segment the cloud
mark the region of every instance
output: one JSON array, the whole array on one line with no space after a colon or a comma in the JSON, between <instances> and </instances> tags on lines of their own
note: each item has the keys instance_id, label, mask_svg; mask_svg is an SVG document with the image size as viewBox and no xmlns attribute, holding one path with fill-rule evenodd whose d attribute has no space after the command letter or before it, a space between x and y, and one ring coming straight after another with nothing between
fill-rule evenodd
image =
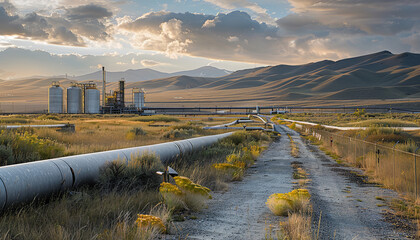
<instances>
[{"instance_id":1,"label":"cloud","mask_svg":"<svg viewBox=\"0 0 420 240\"><path fill-rule=\"evenodd\" d=\"M104 7L92 4L88 5L80 6L68 9L66 9L67 13L66 14L69 19L74 20L96 19L100 19L110 17L114 14Z\"/></svg>"},{"instance_id":2,"label":"cloud","mask_svg":"<svg viewBox=\"0 0 420 240\"><path fill-rule=\"evenodd\" d=\"M0 5L0 34L3 35L12 35L21 34L25 31L21 23L19 23L19 16L15 15L9 15L8 11L6 11L6 7L1 5L3 4L1 2Z\"/></svg>"},{"instance_id":3,"label":"cloud","mask_svg":"<svg viewBox=\"0 0 420 240\"><path fill-rule=\"evenodd\" d=\"M152 67L158 65L162 64L161 63L153 60L145 60L147 59L143 60L142 59L141 64L145 67Z\"/></svg>"},{"instance_id":4,"label":"cloud","mask_svg":"<svg viewBox=\"0 0 420 240\"><path fill-rule=\"evenodd\" d=\"M109 40L111 37L112 26L106 21L112 16L112 12L101 6L92 4L65 9L65 14L53 13L49 15L45 15L37 12L31 12L24 15L20 15L14 14L15 8L8 2L0 3L0 35L16 36L18 38L44 41L52 44L78 46L86 46L84 38L89 40L102 41Z\"/></svg>"},{"instance_id":5,"label":"cloud","mask_svg":"<svg viewBox=\"0 0 420 240\"><path fill-rule=\"evenodd\" d=\"M275 18L274 20L267 12L268 11L257 4L258 3L251 2L247 0L203 0L205 1L213 4L221 8L232 10L236 9L241 8L249 9L250 10L257 15L256 20L267 23L271 24L275 22Z\"/></svg>"},{"instance_id":6,"label":"cloud","mask_svg":"<svg viewBox=\"0 0 420 240\"><path fill-rule=\"evenodd\" d=\"M215 59L219 59L250 62L256 62L270 64L275 63L283 59L287 59L291 62L295 62L300 58L298 49L288 47L290 41L296 39L285 36L278 35L279 30L277 26L268 25L251 19L250 15L244 12L236 11L226 14L221 12L215 16L210 15L187 13L155 12L146 14L142 16L130 23L121 24L119 27L129 32L128 35L132 36L132 41L135 46L142 49L159 51L164 52L169 55L182 54L205 57Z\"/></svg>"},{"instance_id":7,"label":"cloud","mask_svg":"<svg viewBox=\"0 0 420 240\"><path fill-rule=\"evenodd\" d=\"M416 0L401 0L397 1L391 0L296 0L288 0L293 7L292 11L296 13L292 15L294 20L300 22L301 29L292 21L284 21L288 19L281 19L277 21L284 27L294 25L295 31L305 30L311 22L307 20L314 19L323 26L330 29L345 29L356 30L364 34L389 36L404 32L408 32L420 21L420 2Z\"/></svg>"}]
</instances>

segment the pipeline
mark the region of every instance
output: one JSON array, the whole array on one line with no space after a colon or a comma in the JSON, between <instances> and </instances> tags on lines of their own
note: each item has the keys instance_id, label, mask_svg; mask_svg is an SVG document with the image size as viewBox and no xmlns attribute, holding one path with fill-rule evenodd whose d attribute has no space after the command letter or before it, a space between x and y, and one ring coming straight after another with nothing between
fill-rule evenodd
<instances>
[{"instance_id":1,"label":"pipeline","mask_svg":"<svg viewBox=\"0 0 420 240\"><path fill-rule=\"evenodd\" d=\"M107 151L65 157L0 167L0 210L4 209L12 205L33 200L34 198L46 196L68 189L74 188L84 184L95 183L99 176L101 168L108 162L118 159L128 162L133 158L137 157L147 152L154 153L164 164L178 157L211 145L223 138L230 136L233 132L201 137L189 139L152 145L136 147Z\"/></svg>"},{"instance_id":2,"label":"pipeline","mask_svg":"<svg viewBox=\"0 0 420 240\"><path fill-rule=\"evenodd\" d=\"M6 129L10 130L10 129L29 128L55 128L59 129L66 130L73 132L75 131L75 125L73 124L54 124L52 125L0 125L0 130L2 129Z\"/></svg>"}]
</instances>

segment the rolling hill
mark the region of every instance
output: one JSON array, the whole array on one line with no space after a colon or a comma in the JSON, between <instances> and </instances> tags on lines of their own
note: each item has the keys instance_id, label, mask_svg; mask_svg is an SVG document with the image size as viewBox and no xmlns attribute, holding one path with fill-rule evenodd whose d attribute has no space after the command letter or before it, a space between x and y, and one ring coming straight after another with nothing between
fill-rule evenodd
<instances>
[{"instance_id":1,"label":"rolling hill","mask_svg":"<svg viewBox=\"0 0 420 240\"><path fill-rule=\"evenodd\" d=\"M194 76L178 76L162 77L157 73L150 70L159 79L147 80L140 80L139 73L131 69L118 75L127 79L137 79L137 81L127 81L126 86L128 94L130 88L136 87L145 88L147 92L147 101L149 106L177 106L182 105L199 106L266 105L308 105L312 106L331 105L337 106L350 105L383 105L402 104L411 108L420 109L420 54L411 53L393 54L387 51L336 61L327 60L301 65L280 65L241 70L219 77ZM41 78L0 82L0 104L7 102L23 102L30 104L46 105L47 99L47 89L51 81L61 80L62 85L66 87L70 80L62 79ZM117 88L116 82L111 82L106 85L108 90ZM90 75L81 79L94 78ZM108 73L108 80L113 73ZM129 102L132 96L127 96ZM202 69L196 72L200 73Z\"/></svg>"}]
</instances>

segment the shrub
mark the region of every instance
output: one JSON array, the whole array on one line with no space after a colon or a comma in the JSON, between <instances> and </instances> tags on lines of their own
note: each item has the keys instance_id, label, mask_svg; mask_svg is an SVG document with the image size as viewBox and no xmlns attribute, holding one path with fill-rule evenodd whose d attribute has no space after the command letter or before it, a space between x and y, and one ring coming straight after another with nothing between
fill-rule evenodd
<instances>
[{"instance_id":1,"label":"shrub","mask_svg":"<svg viewBox=\"0 0 420 240\"><path fill-rule=\"evenodd\" d=\"M0 145L0 165L2 166L7 165L13 162L13 152L11 147L7 145Z\"/></svg>"},{"instance_id":2,"label":"shrub","mask_svg":"<svg viewBox=\"0 0 420 240\"><path fill-rule=\"evenodd\" d=\"M206 206L206 200L213 198L210 194L210 189L200 185L193 182L187 177L178 176L173 178L177 186L169 183L162 183L159 190L164 200L166 205L170 208L174 210L180 210L184 209L199 210Z\"/></svg>"},{"instance_id":3,"label":"shrub","mask_svg":"<svg viewBox=\"0 0 420 240\"><path fill-rule=\"evenodd\" d=\"M244 173L244 168L241 166L236 165L229 163L215 163L217 164L213 164L213 168L214 168L220 171L225 175L229 176L231 181L238 181L242 180Z\"/></svg>"},{"instance_id":4,"label":"shrub","mask_svg":"<svg viewBox=\"0 0 420 240\"><path fill-rule=\"evenodd\" d=\"M287 193L277 193L270 195L266 203L267 207L276 215L281 216L287 216L289 212L294 212L305 211L309 206L309 202L310 196L309 192L305 189L296 189L291 192Z\"/></svg>"},{"instance_id":5,"label":"shrub","mask_svg":"<svg viewBox=\"0 0 420 240\"><path fill-rule=\"evenodd\" d=\"M170 183L163 182L160 186L159 191L165 203L169 209L174 210L179 210L186 209L187 207L183 199L183 194L182 192L177 186Z\"/></svg>"},{"instance_id":6,"label":"shrub","mask_svg":"<svg viewBox=\"0 0 420 240\"><path fill-rule=\"evenodd\" d=\"M63 156L64 154L64 148L52 140L39 138L37 135L27 132L21 133L10 131L1 131L0 138L0 145L6 146L12 150L13 154L13 160L7 162L10 164L28 162L34 161L42 159L48 159Z\"/></svg>"},{"instance_id":7,"label":"shrub","mask_svg":"<svg viewBox=\"0 0 420 240\"><path fill-rule=\"evenodd\" d=\"M192 136L197 134L197 131L193 129L172 129L163 134L162 138L169 139L183 139L192 137Z\"/></svg>"},{"instance_id":8,"label":"shrub","mask_svg":"<svg viewBox=\"0 0 420 240\"><path fill-rule=\"evenodd\" d=\"M126 165L124 160L115 160L107 164L100 170L100 174L98 186L105 191L127 191L134 190L157 189L161 181L161 177L155 173L157 171L165 169L159 159L154 154L146 153L140 156L134 157Z\"/></svg>"},{"instance_id":9,"label":"shrub","mask_svg":"<svg viewBox=\"0 0 420 240\"><path fill-rule=\"evenodd\" d=\"M127 140L133 140L137 138L139 136L143 136L147 134L147 132L141 128L140 127L136 127L134 128L133 128L127 132L126 137Z\"/></svg>"},{"instance_id":10,"label":"shrub","mask_svg":"<svg viewBox=\"0 0 420 240\"><path fill-rule=\"evenodd\" d=\"M37 118L40 120L59 120L61 119L57 116L55 115L51 115L47 114L49 115L41 115Z\"/></svg>"},{"instance_id":11,"label":"shrub","mask_svg":"<svg viewBox=\"0 0 420 240\"><path fill-rule=\"evenodd\" d=\"M153 215L138 214L137 218L135 222L136 223L138 228L142 229L153 228L157 229L159 232L164 233L166 232L166 228L162 221L159 217L151 216Z\"/></svg>"}]
</instances>

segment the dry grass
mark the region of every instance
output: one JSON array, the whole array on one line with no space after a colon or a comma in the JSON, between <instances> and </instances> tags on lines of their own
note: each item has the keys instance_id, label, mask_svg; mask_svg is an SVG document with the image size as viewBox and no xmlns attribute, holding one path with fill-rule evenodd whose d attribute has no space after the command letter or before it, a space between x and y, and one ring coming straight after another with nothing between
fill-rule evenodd
<instances>
[{"instance_id":1,"label":"dry grass","mask_svg":"<svg viewBox=\"0 0 420 240\"><path fill-rule=\"evenodd\" d=\"M149 214L160 217L169 231L171 231L171 210L163 206L158 208L153 207L160 204L161 198L159 193L152 187L156 184L145 182L141 171L131 169L141 169L142 160L121 169L117 162L102 172L101 183L94 187L88 186L80 189L76 192L70 192L46 199L40 199L29 205L21 206L8 210L0 216L0 239L151 239L155 239L158 233L154 229L145 228L139 229L136 225L137 214ZM32 129L42 139L52 139L65 148L66 155L158 143L166 140L161 138L165 131L182 127L171 127L177 125L201 126L217 120L210 120L206 117L194 118L180 117L180 123L169 122L170 127L154 127L142 122L129 121L130 116L64 116L58 115L56 119L32 117L30 121L36 124L68 122L76 124L76 133L57 132L52 129ZM261 133L246 132L224 140L214 146L179 159L171 165L182 175L187 176L195 182L213 189L226 189L228 179L223 176L210 166L214 163L223 162L229 154L241 151L241 149L267 141L268 137ZM195 204L203 201L192 196L187 199L190 209L199 209ZM132 132L136 128L141 128L147 135L135 134L135 138L127 138L127 133ZM223 131L198 132L197 135L216 134ZM156 169L149 169L155 174ZM145 190L145 185L150 187Z\"/></svg>"},{"instance_id":2,"label":"dry grass","mask_svg":"<svg viewBox=\"0 0 420 240\"><path fill-rule=\"evenodd\" d=\"M298 158L299 156L299 148L296 143L290 135L291 134L287 134L290 140L291 154L293 157Z\"/></svg>"},{"instance_id":3,"label":"dry grass","mask_svg":"<svg viewBox=\"0 0 420 240\"><path fill-rule=\"evenodd\" d=\"M293 213L288 216L288 219L280 224L283 236L282 240L283 239L292 240L308 240L312 239L311 230L311 217L305 214L295 213Z\"/></svg>"},{"instance_id":4,"label":"dry grass","mask_svg":"<svg viewBox=\"0 0 420 240\"><path fill-rule=\"evenodd\" d=\"M91 239L100 234L110 231L118 232L118 223L124 222L127 225L133 225L137 214L146 211L159 202L158 194L155 192L117 193L114 192L104 195L96 191L84 191L60 196L47 202L38 202L18 209L6 211L0 218L0 230L2 239L38 239L42 240L49 239Z\"/></svg>"}]
</instances>

